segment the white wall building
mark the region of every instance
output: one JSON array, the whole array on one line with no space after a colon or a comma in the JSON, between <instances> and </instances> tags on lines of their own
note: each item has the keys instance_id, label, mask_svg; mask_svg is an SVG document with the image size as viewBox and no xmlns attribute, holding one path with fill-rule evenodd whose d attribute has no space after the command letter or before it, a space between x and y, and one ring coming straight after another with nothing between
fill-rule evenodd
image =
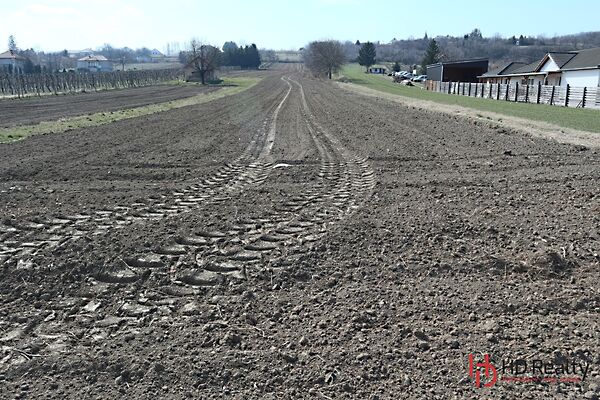
<instances>
[{"instance_id":1,"label":"white wall building","mask_svg":"<svg viewBox=\"0 0 600 400\"><path fill-rule=\"evenodd\" d=\"M544 85L584 87L600 87L600 47L578 51L562 52L554 52L546 54L542 60L529 64L514 62L480 76L480 81L487 83L507 83L512 84L516 83L534 85L540 83Z\"/></svg>"},{"instance_id":2,"label":"white wall building","mask_svg":"<svg viewBox=\"0 0 600 400\"><path fill-rule=\"evenodd\" d=\"M581 87L587 86L588 87L596 86L600 86L600 68L595 69L583 70L571 70L562 72L562 82L563 86L569 84L570 86ZM596 85L592 84L596 81Z\"/></svg>"},{"instance_id":3,"label":"white wall building","mask_svg":"<svg viewBox=\"0 0 600 400\"><path fill-rule=\"evenodd\" d=\"M164 61L165 57L166 56L157 49L152 49L150 55L151 61L156 63L159 62Z\"/></svg>"},{"instance_id":4,"label":"white wall building","mask_svg":"<svg viewBox=\"0 0 600 400\"><path fill-rule=\"evenodd\" d=\"M77 70L85 72L109 72L113 71L113 62L100 55L95 55L97 56L90 55L77 60Z\"/></svg>"}]
</instances>

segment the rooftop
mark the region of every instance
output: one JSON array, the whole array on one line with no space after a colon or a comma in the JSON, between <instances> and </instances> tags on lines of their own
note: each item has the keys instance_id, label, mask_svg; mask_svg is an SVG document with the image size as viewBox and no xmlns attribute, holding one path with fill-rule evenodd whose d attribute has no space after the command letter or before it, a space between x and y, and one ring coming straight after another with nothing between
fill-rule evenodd
<instances>
[{"instance_id":1,"label":"rooftop","mask_svg":"<svg viewBox=\"0 0 600 400\"><path fill-rule=\"evenodd\" d=\"M567 63L574 57L575 57L577 53L575 52L551 52L547 55L552 58L559 68L561 68Z\"/></svg>"},{"instance_id":2,"label":"rooftop","mask_svg":"<svg viewBox=\"0 0 600 400\"><path fill-rule=\"evenodd\" d=\"M78 59L78 61L107 61L109 60L105 57L101 55L90 55L82 58Z\"/></svg>"},{"instance_id":3,"label":"rooftop","mask_svg":"<svg viewBox=\"0 0 600 400\"><path fill-rule=\"evenodd\" d=\"M545 62L548 58L552 59L557 65L560 71L579 69L593 69L600 68L600 48L592 48L577 51L561 52L551 52L546 54L542 59L529 64L518 62L512 62L507 64L503 67L494 70L480 76L483 77L493 77L513 75L539 74L543 74L540 70Z\"/></svg>"},{"instance_id":4,"label":"rooftop","mask_svg":"<svg viewBox=\"0 0 600 400\"><path fill-rule=\"evenodd\" d=\"M26 58L18 54L14 51L13 50L9 50L3 53L0 53L0 59L5 59L22 60L22 61L26 60Z\"/></svg>"},{"instance_id":5,"label":"rooftop","mask_svg":"<svg viewBox=\"0 0 600 400\"><path fill-rule=\"evenodd\" d=\"M490 60L487 58L479 58L477 59L462 60L452 61L446 61L428 65L428 66L449 65L461 64L476 63L486 62L486 63Z\"/></svg>"},{"instance_id":6,"label":"rooftop","mask_svg":"<svg viewBox=\"0 0 600 400\"><path fill-rule=\"evenodd\" d=\"M529 64L526 64L522 66L511 71L511 74L533 73L537 70L541 62L540 60L533 62Z\"/></svg>"},{"instance_id":7,"label":"rooftop","mask_svg":"<svg viewBox=\"0 0 600 400\"><path fill-rule=\"evenodd\" d=\"M597 68L600 66L600 48L590 48L592 49L581 50L565 64L561 68L565 70L574 69Z\"/></svg>"},{"instance_id":8,"label":"rooftop","mask_svg":"<svg viewBox=\"0 0 600 400\"><path fill-rule=\"evenodd\" d=\"M483 76L487 77L488 76L497 76L502 74L506 75L511 73L515 70L520 68L526 65L526 63L522 62L509 62L501 67L488 72L482 75Z\"/></svg>"}]
</instances>

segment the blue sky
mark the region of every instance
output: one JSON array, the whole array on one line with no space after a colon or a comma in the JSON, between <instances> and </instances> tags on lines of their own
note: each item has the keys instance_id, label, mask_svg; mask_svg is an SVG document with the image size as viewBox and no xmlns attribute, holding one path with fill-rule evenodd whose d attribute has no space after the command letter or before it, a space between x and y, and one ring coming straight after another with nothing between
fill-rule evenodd
<instances>
[{"instance_id":1,"label":"blue sky","mask_svg":"<svg viewBox=\"0 0 600 400\"><path fill-rule=\"evenodd\" d=\"M314 39L365 40L388 42L393 38L421 37L426 30L430 36L465 34L478 27L486 37L498 33L503 36L564 34L600 30L600 1L584 0L559 1L517 0L489 1L441 1L431 0L411 3L403 1L325 0L278 1L272 0L166 0L21 0L15 1L1 0L0 48L5 49L8 35L15 34L19 47L48 50L94 48L104 43L135 48L145 46L164 50L167 42L185 42L194 36L205 42L220 45L229 40L242 44L256 43L260 47L279 49L295 49Z\"/></svg>"}]
</instances>

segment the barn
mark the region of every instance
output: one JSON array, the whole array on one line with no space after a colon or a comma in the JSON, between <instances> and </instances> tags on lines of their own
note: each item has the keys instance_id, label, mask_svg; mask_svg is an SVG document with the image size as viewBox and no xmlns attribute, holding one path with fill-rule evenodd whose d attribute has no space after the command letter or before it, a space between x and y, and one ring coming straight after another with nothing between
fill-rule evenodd
<instances>
[{"instance_id":1,"label":"barn","mask_svg":"<svg viewBox=\"0 0 600 400\"><path fill-rule=\"evenodd\" d=\"M466 60L459 61L443 62L432 64L427 66L427 76L428 80L444 82L472 82L474 83L479 81L479 77L488 71L489 60L485 58L480 59Z\"/></svg>"}]
</instances>

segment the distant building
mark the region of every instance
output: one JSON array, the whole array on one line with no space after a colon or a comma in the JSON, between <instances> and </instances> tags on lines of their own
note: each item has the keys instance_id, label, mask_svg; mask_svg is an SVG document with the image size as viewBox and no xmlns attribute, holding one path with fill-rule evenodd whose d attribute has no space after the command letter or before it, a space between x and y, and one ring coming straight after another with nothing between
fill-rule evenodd
<instances>
[{"instance_id":1,"label":"distant building","mask_svg":"<svg viewBox=\"0 0 600 400\"><path fill-rule=\"evenodd\" d=\"M283 63L300 63L303 61L302 58L302 51L276 51L275 54L277 61Z\"/></svg>"},{"instance_id":2,"label":"distant building","mask_svg":"<svg viewBox=\"0 0 600 400\"><path fill-rule=\"evenodd\" d=\"M432 81L449 82L479 82L479 77L487 72L489 63L488 59L474 59L472 60L467 60L448 62L442 62L435 64L427 65L427 79Z\"/></svg>"},{"instance_id":3,"label":"distant building","mask_svg":"<svg viewBox=\"0 0 600 400\"><path fill-rule=\"evenodd\" d=\"M3 53L0 53L0 72L8 73L12 73L19 74L24 73L25 64L28 59L18 54L12 50L9 50Z\"/></svg>"},{"instance_id":4,"label":"distant building","mask_svg":"<svg viewBox=\"0 0 600 400\"><path fill-rule=\"evenodd\" d=\"M164 61L165 57L165 55L158 50L157 49L153 49L151 52L150 57L151 62L157 63L160 62Z\"/></svg>"},{"instance_id":5,"label":"distant building","mask_svg":"<svg viewBox=\"0 0 600 400\"><path fill-rule=\"evenodd\" d=\"M369 67L368 72L371 74L386 74L386 69L385 67L376 65L377 66L373 66Z\"/></svg>"},{"instance_id":6,"label":"distant building","mask_svg":"<svg viewBox=\"0 0 600 400\"><path fill-rule=\"evenodd\" d=\"M542 59L529 64L517 62L510 63L480 76L480 81L487 83L495 83L512 84L516 83L533 85L538 84L558 86L595 87L600 86L600 47L578 51L560 52L549 52Z\"/></svg>"},{"instance_id":7,"label":"distant building","mask_svg":"<svg viewBox=\"0 0 600 400\"><path fill-rule=\"evenodd\" d=\"M90 55L85 57L84 57L77 60L77 70L84 72L109 72L113 71L113 62L100 55Z\"/></svg>"},{"instance_id":8,"label":"distant building","mask_svg":"<svg viewBox=\"0 0 600 400\"><path fill-rule=\"evenodd\" d=\"M86 48L88 49L78 50L69 50L67 55L71 58L80 58L88 56L92 56L95 52L90 48Z\"/></svg>"}]
</instances>

